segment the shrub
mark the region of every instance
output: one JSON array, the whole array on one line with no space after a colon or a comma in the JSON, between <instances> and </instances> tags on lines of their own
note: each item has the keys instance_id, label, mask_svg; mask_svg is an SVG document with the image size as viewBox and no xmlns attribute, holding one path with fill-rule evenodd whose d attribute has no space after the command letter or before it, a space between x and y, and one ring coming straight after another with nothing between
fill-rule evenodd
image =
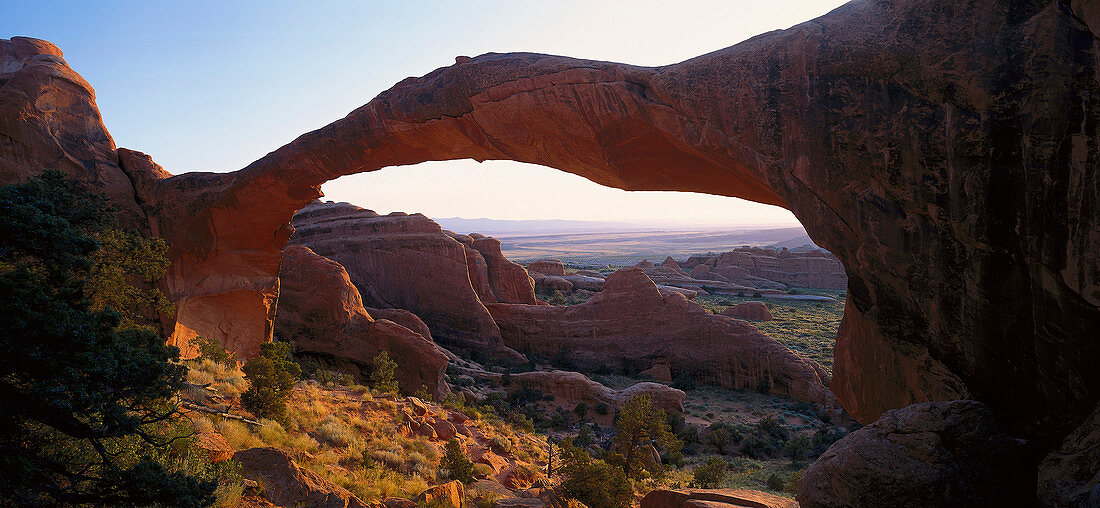
<instances>
[{"instance_id":1,"label":"shrub","mask_svg":"<svg viewBox=\"0 0 1100 508\"><path fill-rule=\"evenodd\" d=\"M370 381L374 389L380 393L397 395L399 392L399 386L393 375L397 366L386 351L383 351L373 358L372 362L374 369L370 376Z\"/></svg>"},{"instance_id":2,"label":"shrub","mask_svg":"<svg viewBox=\"0 0 1100 508\"><path fill-rule=\"evenodd\" d=\"M344 422L332 415L328 415L316 429L316 434L321 438L336 446L346 446L355 440L355 435L347 426Z\"/></svg>"},{"instance_id":3,"label":"shrub","mask_svg":"<svg viewBox=\"0 0 1100 508\"><path fill-rule=\"evenodd\" d=\"M450 478L468 484L472 482L474 478L474 466L467 456L458 440L452 439L446 443L444 456L441 463L441 467L446 468Z\"/></svg>"},{"instance_id":4,"label":"shrub","mask_svg":"<svg viewBox=\"0 0 1100 508\"><path fill-rule=\"evenodd\" d=\"M196 359L203 360L209 360L225 366L236 367L236 359L234 355L226 350L217 342L211 339L207 339L202 337L196 337L189 340L190 345L198 350L199 354Z\"/></svg>"},{"instance_id":5,"label":"shrub","mask_svg":"<svg viewBox=\"0 0 1100 508\"><path fill-rule=\"evenodd\" d=\"M680 372L673 381L672 387L686 391L694 390L696 386L694 379L689 372L685 370Z\"/></svg>"},{"instance_id":6,"label":"shrub","mask_svg":"<svg viewBox=\"0 0 1100 508\"><path fill-rule=\"evenodd\" d=\"M717 449L720 454L727 454L733 451L732 446L741 442L743 437L738 428L724 421L713 423L709 428L710 432L708 438L709 443L713 445Z\"/></svg>"},{"instance_id":7,"label":"shrub","mask_svg":"<svg viewBox=\"0 0 1100 508\"><path fill-rule=\"evenodd\" d=\"M508 454L511 450L511 443L506 437L497 435L493 437L490 441L491 448L496 452L502 454Z\"/></svg>"},{"instance_id":8,"label":"shrub","mask_svg":"<svg viewBox=\"0 0 1100 508\"><path fill-rule=\"evenodd\" d=\"M645 394L635 397L620 407L616 415L615 427L616 433L613 439L612 450L621 455L622 459L619 464L627 476L645 477L656 473L661 464L652 464L646 451L650 445L666 453L677 452L682 448L682 444L671 431L664 412L653 407L651 398Z\"/></svg>"},{"instance_id":9,"label":"shrub","mask_svg":"<svg viewBox=\"0 0 1100 508\"><path fill-rule=\"evenodd\" d=\"M727 476L728 466L727 462L717 457L709 457L702 465L696 466L693 470L693 478L695 486L699 488L719 488Z\"/></svg>"},{"instance_id":10,"label":"shrub","mask_svg":"<svg viewBox=\"0 0 1100 508\"><path fill-rule=\"evenodd\" d=\"M587 416L588 412L588 406L586 402L581 401L574 407L573 411L582 422Z\"/></svg>"},{"instance_id":11,"label":"shrub","mask_svg":"<svg viewBox=\"0 0 1100 508\"><path fill-rule=\"evenodd\" d=\"M605 403L599 403L594 407L594 411L599 415L605 415L609 414L609 410L610 410L609 406Z\"/></svg>"},{"instance_id":12,"label":"shrub","mask_svg":"<svg viewBox=\"0 0 1100 508\"><path fill-rule=\"evenodd\" d=\"M564 496L581 502L590 508L625 508L631 505L633 498L633 489L623 470L613 466L602 460L594 459L584 450L575 447L567 439L562 446L562 464L559 471L563 478L560 489Z\"/></svg>"},{"instance_id":13,"label":"shrub","mask_svg":"<svg viewBox=\"0 0 1100 508\"><path fill-rule=\"evenodd\" d=\"M754 297L752 298L761 298L762 296L762 295L759 291L755 291L752 296Z\"/></svg>"},{"instance_id":14,"label":"shrub","mask_svg":"<svg viewBox=\"0 0 1100 508\"><path fill-rule=\"evenodd\" d=\"M787 483L777 474L773 473L767 478L766 483L768 489L774 491L782 491Z\"/></svg>"},{"instance_id":15,"label":"shrub","mask_svg":"<svg viewBox=\"0 0 1100 508\"><path fill-rule=\"evenodd\" d=\"M783 453L794 462L799 462L807 459L812 449L812 440L810 436L802 434L794 437L788 441L783 448Z\"/></svg>"},{"instance_id":16,"label":"shrub","mask_svg":"<svg viewBox=\"0 0 1100 508\"><path fill-rule=\"evenodd\" d=\"M286 421L286 400L289 396L294 385L299 378L301 370L297 363L291 360L290 344L283 342L261 343L259 355L248 361L242 369L252 386L241 395L241 404L249 411L258 417L282 421Z\"/></svg>"}]
</instances>

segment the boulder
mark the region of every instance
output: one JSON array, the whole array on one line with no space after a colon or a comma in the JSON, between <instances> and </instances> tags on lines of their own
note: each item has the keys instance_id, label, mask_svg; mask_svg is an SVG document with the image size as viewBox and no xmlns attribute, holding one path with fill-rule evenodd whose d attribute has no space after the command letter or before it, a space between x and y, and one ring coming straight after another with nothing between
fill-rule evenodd
<instances>
[{"instance_id":1,"label":"boulder","mask_svg":"<svg viewBox=\"0 0 1100 508\"><path fill-rule=\"evenodd\" d=\"M806 470L798 486L798 501L803 508L902 506L952 507L957 506L1018 506L1034 499L1034 477L1027 473L1024 441L1003 434L991 411L981 403L973 401L924 402L884 413L879 420L848 435L835 443Z\"/></svg>"},{"instance_id":2,"label":"boulder","mask_svg":"<svg viewBox=\"0 0 1100 508\"><path fill-rule=\"evenodd\" d=\"M560 276L560 278L569 282L572 286L572 288L595 292L602 291L605 282L603 278L576 274L572 275Z\"/></svg>"},{"instance_id":3,"label":"boulder","mask_svg":"<svg viewBox=\"0 0 1100 508\"><path fill-rule=\"evenodd\" d=\"M668 365L662 364L655 364L650 368L639 372L638 375L642 377L648 377L656 381L662 382L671 383L673 379Z\"/></svg>"},{"instance_id":4,"label":"boulder","mask_svg":"<svg viewBox=\"0 0 1100 508\"><path fill-rule=\"evenodd\" d=\"M639 508L716 508L731 507L774 508L798 508L799 504L793 500L786 498L762 492L742 489L680 489L676 490L655 490L646 495L641 499Z\"/></svg>"},{"instance_id":5,"label":"boulder","mask_svg":"<svg viewBox=\"0 0 1100 508\"><path fill-rule=\"evenodd\" d=\"M197 434L194 439L194 443L195 447L205 452L207 459L213 463L221 462L231 459L234 452L233 448L229 445L222 434L210 431Z\"/></svg>"},{"instance_id":6,"label":"boulder","mask_svg":"<svg viewBox=\"0 0 1100 508\"><path fill-rule=\"evenodd\" d=\"M296 213L293 222L295 233L289 242L306 246L318 254L343 264L367 307L398 307L412 312L426 323L434 340L446 347L474 351L508 361L522 361L522 356L503 345L498 329L479 297L475 285L485 294L491 294L491 278L486 263L484 273L478 275L477 268L471 269L470 258L485 261L478 251L443 233L439 225L420 214L391 213L385 216L345 203L315 202ZM512 273L498 263L495 271ZM510 291L518 291L517 283L512 283ZM498 273L497 279L505 278Z\"/></svg>"},{"instance_id":7,"label":"boulder","mask_svg":"<svg viewBox=\"0 0 1100 508\"><path fill-rule=\"evenodd\" d=\"M297 506L313 508L367 508L365 504L350 492L311 471L299 468L287 453L275 448L268 447L247 449L233 454L233 460L240 465L240 473L244 478L258 482L264 487L265 498L280 506Z\"/></svg>"},{"instance_id":8,"label":"boulder","mask_svg":"<svg viewBox=\"0 0 1100 508\"><path fill-rule=\"evenodd\" d=\"M722 311L722 315L752 321L772 321L773 317L768 307L764 302L756 301L746 301L725 309Z\"/></svg>"},{"instance_id":9,"label":"boulder","mask_svg":"<svg viewBox=\"0 0 1100 508\"><path fill-rule=\"evenodd\" d=\"M548 259L530 263L527 267L528 272L535 272L550 276L561 276L565 275L565 271L563 263L559 260L552 260Z\"/></svg>"},{"instance_id":10,"label":"boulder","mask_svg":"<svg viewBox=\"0 0 1100 508\"><path fill-rule=\"evenodd\" d=\"M1079 427L1067 436L1056 449L1046 455L1040 463L1038 477L1038 498L1040 506L1051 508L1069 506L1100 506L1100 460L1100 406L1097 406L1090 417Z\"/></svg>"},{"instance_id":11,"label":"boulder","mask_svg":"<svg viewBox=\"0 0 1100 508\"><path fill-rule=\"evenodd\" d=\"M430 506L442 508L465 508L465 498L463 484L456 480L448 483L431 487L418 495L414 500L417 506L424 506L430 504Z\"/></svg>"},{"instance_id":12,"label":"boulder","mask_svg":"<svg viewBox=\"0 0 1100 508\"><path fill-rule=\"evenodd\" d=\"M448 440L453 438L457 435L457 431L455 425L445 420L434 419L431 424L439 440Z\"/></svg>"},{"instance_id":13,"label":"boulder","mask_svg":"<svg viewBox=\"0 0 1100 508\"><path fill-rule=\"evenodd\" d=\"M316 358L323 363L366 379L372 369L371 360L385 350L398 366L394 374L402 390L409 393L425 388L435 396L441 397L450 392L444 380L447 357L440 347L418 333L391 321L373 319L363 306L359 292L351 282L348 274L339 263L318 255L308 248L300 245L288 245L285 250L280 274L281 286L280 306L276 318L276 330L281 338L293 342L297 355Z\"/></svg>"},{"instance_id":14,"label":"boulder","mask_svg":"<svg viewBox=\"0 0 1100 508\"><path fill-rule=\"evenodd\" d=\"M604 365L626 365L641 371L658 362L667 364L673 373L687 372L698 382L743 389L765 387L770 391L820 405L821 409L835 412L839 409L835 399L811 364L746 322L711 313L677 293L662 293L640 268L625 268L607 278L604 290L583 303L566 307L491 304L487 306L497 321L506 344L516 349L552 357L564 351L575 364L593 370Z\"/></svg>"},{"instance_id":15,"label":"boulder","mask_svg":"<svg viewBox=\"0 0 1100 508\"><path fill-rule=\"evenodd\" d=\"M568 280L560 276L547 276L536 282L537 286L548 291L560 291L564 293L567 293L573 290L573 284Z\"/></svg>"}]
</instances>

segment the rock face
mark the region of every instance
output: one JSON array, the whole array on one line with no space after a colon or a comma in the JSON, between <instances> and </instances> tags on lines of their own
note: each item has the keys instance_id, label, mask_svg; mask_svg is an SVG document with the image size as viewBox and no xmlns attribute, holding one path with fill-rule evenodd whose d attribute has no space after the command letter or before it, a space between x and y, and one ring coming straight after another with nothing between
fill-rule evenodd
<instances>
[{"instance_id":1,"label":"rock face","mask_svg":"<svg viewBox=\"0 0 1100 508\"><path fill-rule=\"evenodd\" d=\"M280 449L269 448L253 448L235 453L232 458L240 464L240 472L243 477L260 483L264 488L266 498L278 506L297 506L315 508L366 508L367 505L347 490L308 470L298 467L291 457Z\"/></svg>"},{"instance_id":2,"label":"rock face","mask_svg":"<svg viewBox=\"0 0 1100 508\"><path fill-rule=\"evenodd\" d=\"M740 489L681 489L679 490L655 490L643 497L640 502L639 508L722 508L731 507L774 508L798 508L798 503L789 499L762 492Z\"/></svg>"},{"instance_id":3,"label":"rock face","mask_svg":"<svg viewBox=\"0 0 1100 508\"><path fill-rule=\"evenodd\" d=\"M1100 506L1100 467L1100 405L1084 423L1063 440L1057 448L1043 458L1039 466L1038 483L1038 498L1040 506L1048 507L1085 506Z\"/></svg>"},{"instance_id":4,"label":"rock face","mask_svg":"<svg viewBox=\"0 0 1100 508\"><path fill-rule=\"evenodd\" d=\"M148 231L149 223L136 200L133 184L122 169L114 142L104 126L95 101L95 92L89 84L66 64L61 50L49 42L22 37L14 37L10 40L0 39L0 139L0 185L27 180L47 169L58 169L93 192L102 194L117 210L121 225Z\"/></svg>"},{"instance_id":5,"label":"rock face","mask_svg":"<svg viewBox=\"0 0 1100 508\"><path fill-rule=\"evenodd\" d=\"M687 371L699 382L739 388L761 388L827 407L835 406L835 401L812 365L744 321L710 313L678 293L660 291L640 268L625 268L607 278L604 291L594 295L584 303L567 307L493 304L487 306L500 327L505 343L518 350L552 357L563 353L580 366L594 369L619 360L635 373L658 363L668 364L674 376Z\"/></svg>"},{"instance_id":6,"label":"rock face","mask_svg":"<svg viewBox=\"0 0 1100 508\"><path fill-rule=\"evenodd\" d=\"M798 486L798 501L803 508L901 506L953 507L958 506L1011 506L1030 505L1034 495L1034 477L1027 473L1024 443L1001 432L992 413L982 404L972 400L922 403L884 413L879 420L841 439L806 470Z\"/></svg>"},{"instance_id":7,"label":"rock face","mask_svg":"<svg viewBox=\"0 0 1100 508\"><path fill-rule=\"evenodd\" d=\"M765 303L757 301L741 302L735 306L726 308L721 314L731 317L753 321L772 321L773 317L769 309Z\"/></svg>"},{"instance_id":8,"label":"rock face","mask_svg":"<svg viewBox=\"0 0 1100 508\"><path fill-rule=\"evenodd\" d=\"M546 394L550 394L594 406L601 403L616 408L638 395L646 395L650 397L655 407L670 412L681 413L686 395L683 391L656 383L637 383L620 391L616 391L577 372L556 371L537 371L512 374L510 377L513 384L519 387L538 390Z\"/></svg>"},{"instance_id":9,"label":"rock face","mask_svg":"<svg viewBox=\"0 0 1100 508\"><path fill-rule=\"evenodd\" d=\"M343 267L301 245L288 245L284 252L280 276L281 290L279 310L276 321L276 335L294 343L297 355L316 358L323 363L366 378L372 370L370 362L380 351L387 351L397 365L395 376L402 390L410 394L426 386L428 393L441 397L449 391L443 379L447 364L447 356L427 338L400 324L384 319L375 320L364 308L359 294Z\"/></svg>"},{"instance_id":10,"label":"rock face","mask_svg":"<svg viewBox=\"0 0 1100 508\"><path fill-rule=\"evenodd\" d=\"M521 275L513 269L524 270L518 265L507 266L502 256L495 258L491 277L488 263L480 252L443 233L439 225L420 214L411 215L396 213L385 216L345 203L314 203L302 209L294 218L295 233L290 243L305 245L322 256L335 260L344 266L368 307L405 309L415 314L427 324L434 339L444 346L488 353L509 360L518 360L521 356L503 345L498 327L482 303L473 281L478 280L486 282L478 285L489 296L494 295L491 281L496 280L510 297L518 296L520 284L507 277ZM482 248L491 253L493 245L480 242ZM483 272L476 267L486 266Z\"/></svg>"}]
</instances>

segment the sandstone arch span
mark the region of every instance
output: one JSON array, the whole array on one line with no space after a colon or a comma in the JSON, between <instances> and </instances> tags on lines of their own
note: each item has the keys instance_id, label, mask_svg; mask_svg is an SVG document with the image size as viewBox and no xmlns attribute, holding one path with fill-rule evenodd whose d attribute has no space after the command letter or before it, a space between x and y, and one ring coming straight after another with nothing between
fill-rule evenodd
<instances>
[{"instance_id":1,"label":"sandstone arch span","mask_svg":"<svg viewBox=\"0 0 1100 508\"><path fill-rule=\"evenodd\" d=\"M191 274L236 273L212 294L269 295L289 215L319 194L319 184L338 176L430 160L509 159L555 167L619 188L697 191L745 198L791 208L814 238L844 261L851 281L846 315L839 339L834 391L856 418L868 423L884 410L923 400L973 397L988 402L1016 433L1048 439L1062 433L1097 402L1100 378L1091 365L1100 352L1094 334L1100 328L1096 166L1098 160L1095 20L1082 4L1059 2L855 2L815 20L675 65L651 68L532 54L487 54L402 82L339 121L305 135L232 175L183 175L156 183L156 202L182 209L161 216L159 229L179 252L176 276L192 285Z\"/></svg>"},{"instance_id":2,"label":"sandstone arch span","mask_svg":"<svg viewBox=\"0 0 1100 508\"><path fill-rule=\"evenodd\" d=\"M236 173L166 175L145 155L119 148L104 163L124 170L152 230L172 244L169 291L179 302L174 340L202 333L244 353L270 334L278 293L278 264L292 212L319 195L319 185L330 178L395 165L459 158L520 160L574 172L602 184L629 189L689 190L741 197L791 208L817 242L837 254L850 273L849 303L839 339L833 389L849 411L866 423L885 409L931 399L973 397L988 403L1011 431L1049 444L1078 424L1100 397L1097 332L1100 328L1100 191L1095 174L1100 158L1097 51L1100 13L1085 0L891 2L856 0L821 18L671 66L650 68L531 54L488 54L404 81L341 120L303 136ZM4 129L15 140L23 131Z\"/></svg>"}]
</instances>

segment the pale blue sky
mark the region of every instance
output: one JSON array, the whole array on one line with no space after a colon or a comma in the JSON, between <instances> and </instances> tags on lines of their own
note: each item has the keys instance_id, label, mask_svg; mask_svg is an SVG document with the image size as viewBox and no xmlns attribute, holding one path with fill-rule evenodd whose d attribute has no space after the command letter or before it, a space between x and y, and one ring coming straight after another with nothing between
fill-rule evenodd
<instances>
[{"instance_id":1,"label":"pale blue sky","mask_svg":"<svg viewBox=\"0 0 1100 508\"><path fill-rule=\"evenodd\" d=\"M476 55L487 52L530 51L645 65L672 63L724 47L769 30L785 28L823 14L843 3L839 0L717 1L543 1L239 2L195 1L71 2L3 0L0 4L0 38L22 35L47 39L63 49L67 62L96 88L98 105L117 145L147 152L170 172L236 170L303 133L342 117L401 79L452 64L456 55ZM761 224L797 222L788 211L735 199L679 193L627 192L600 187L581 178L545 168L509 162L454 161L399 168L342 178L323 186L328 199L347 201L382 212L399 210L439 217L623 220Z\"/></svg>"}]
</instances>

